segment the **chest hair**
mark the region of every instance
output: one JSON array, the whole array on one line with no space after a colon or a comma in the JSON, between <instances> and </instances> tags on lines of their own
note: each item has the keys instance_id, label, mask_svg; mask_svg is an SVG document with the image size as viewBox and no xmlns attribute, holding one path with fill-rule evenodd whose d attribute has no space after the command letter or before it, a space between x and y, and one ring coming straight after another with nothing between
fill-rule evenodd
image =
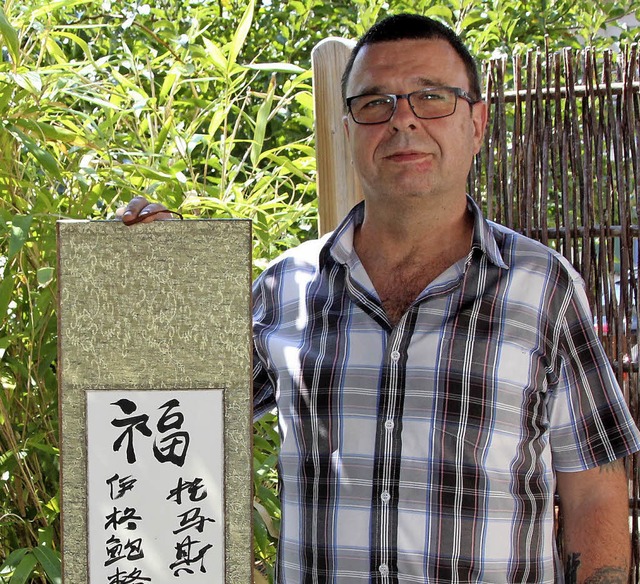
<instances>
[{"instance_id":1,"label":"chest hair","mask_svg":"<svg viewBox=\"0 0 640 584\"><path fill-rule=\"evenodd\" d=\"M372 280L387 315L393 326L397 324L403 315L420 294L431 282L451 265L450 258L439 258L431 262L421 263L412 261L404 263L391 269L383 270L373 275Z\"/></svg>"}]
</instances>

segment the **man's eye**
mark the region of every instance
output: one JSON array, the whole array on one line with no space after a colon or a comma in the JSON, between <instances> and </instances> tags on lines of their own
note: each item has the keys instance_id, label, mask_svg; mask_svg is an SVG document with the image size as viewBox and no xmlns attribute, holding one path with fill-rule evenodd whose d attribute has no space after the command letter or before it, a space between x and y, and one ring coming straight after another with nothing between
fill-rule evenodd
<instances>
[{"instance_id":1,"label":"man's eye","mask_svg":"<svg viewBox=\"0 0 640 584\"><path fill-rule=\"evenodd\" d=\"M372 109L380 107L384 107L388 106L391 102L390 98L384 97L377 97L375 98L370 98L363 102L361 109Z\"/></svg>"},{"instance_id":2,"label":"man's eye","mask_svg":"<svg viewBox=\"0 0 640 584\"><path fill-rule=\"evenodd\" d=\"M431 92L426 92L418 94L419 100L424 101L442 101L447 99L447 96L445 92L439 92L429 91Z\"/></svg>"}]
</instances>

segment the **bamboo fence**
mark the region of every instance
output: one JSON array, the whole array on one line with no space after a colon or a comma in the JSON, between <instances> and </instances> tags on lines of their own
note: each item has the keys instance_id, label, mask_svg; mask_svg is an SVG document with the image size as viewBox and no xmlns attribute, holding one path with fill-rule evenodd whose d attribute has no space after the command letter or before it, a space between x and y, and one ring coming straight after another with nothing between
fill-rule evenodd
<instances>
[{"instance_id":1,"label":"bamboo fence","mask_svg":"<svg viewBox=\"0 0 640 584\"><path fill-rule=\"evenodd\" d=\"M640 206L640 74L638 46L634 45L617 52L608 51L597 54L593 51L531 52L522 57L492 59L485 67L486 97L491 106L485 144L473 167L469 184L470 192L483 207L487 217L540 241L557 250L570 260L586 282L595 324L635 418L640 420L637 332L638 312L638 245ZM640 460L637 456L629 459L630 510L633 550L631 582L640 582Z\"/></svg>"}]
</instances>

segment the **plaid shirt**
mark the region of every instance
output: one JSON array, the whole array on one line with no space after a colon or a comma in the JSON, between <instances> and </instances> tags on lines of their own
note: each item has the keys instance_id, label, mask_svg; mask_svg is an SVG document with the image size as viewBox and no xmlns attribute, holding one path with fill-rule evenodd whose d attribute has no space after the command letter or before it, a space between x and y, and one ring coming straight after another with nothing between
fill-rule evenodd
<instances>
[{"instance_id":1,"label":"plaid shirt","mask_svg":"<svg viewBox=\"0 0 640 584\"><path fill-rule=\"evenodd\" d=\"M364 219L362 203L330 236L299 246L274 262L255 282L254 318L256 415L277 405L282 443L279 462L282 510L277 583L388 584L474 582L561 582L563 578L555 550L553 500L556 470L570 472L592 468L640 449L640 439L594 330L582 281L564 258L540 244L483 219L477 205L468 200L475 219L473 246L468 256L448 269L426 288L393 328L353 248L353 229Z\"/></svg>"}]
</instances>

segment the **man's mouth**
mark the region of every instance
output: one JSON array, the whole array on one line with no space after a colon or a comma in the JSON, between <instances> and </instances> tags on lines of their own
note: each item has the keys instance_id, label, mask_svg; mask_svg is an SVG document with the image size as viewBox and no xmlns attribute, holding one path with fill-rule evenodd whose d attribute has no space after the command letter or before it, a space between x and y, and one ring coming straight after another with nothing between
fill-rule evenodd
<instances>
[{"instance_id":1,"label":"man's mouth","mask_svg":"<svg viewBox=\"0 0 640 584\"><path fill-rule=\"evenodd\" d=\"M411 150L400 150L402 151L397 151L385 156L385 158L392 161L401 162L409 162L419 160L426 158L427 154L421 151Z\"/></svg>"}]
</instances>

